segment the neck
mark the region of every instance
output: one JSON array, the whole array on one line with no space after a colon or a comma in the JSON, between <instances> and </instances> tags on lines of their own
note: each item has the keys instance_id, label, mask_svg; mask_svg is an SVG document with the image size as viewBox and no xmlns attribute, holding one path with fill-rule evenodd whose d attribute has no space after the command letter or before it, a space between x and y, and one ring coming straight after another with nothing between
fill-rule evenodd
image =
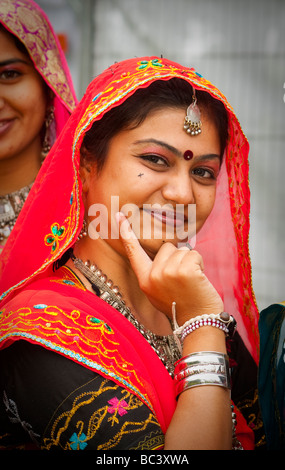
<instances>
[{"instance_id":1,"label":"neck","mask_svg":"<svg viewBox=\"0 0 285 470\"><path fill-rule=\"evenodd\" d=\"M96 240L91 240L88 236L77 243L74 249L74 255L84 261L90 260L90 262L96 264L101 271L118 286L121 293L126 304L131 310L137 320L154 333L161 335L171 334L172 330L168 319L163 313L157 311L140 288L137 279L125 254L118 251L104 240L100 239ZM91 283L86 283L86 278L80 273L75 268L76 272L80 277L90 291L92 291ZM70 260L68 264L74 271L74 264Z\"/></svg>"},{"instance_id":2,"label":"neck","mask_svg":"<svg viewBox=\"0 0 285 470\"><path fill-rule=\"evenodd\" d=\"M0 159L0 197L16 191L32 183L36 177L41 165L41 147L40 142L35 142L32 148L30 148L20 154L18 154L9 158Z\"/></svg>"}]
</instances>

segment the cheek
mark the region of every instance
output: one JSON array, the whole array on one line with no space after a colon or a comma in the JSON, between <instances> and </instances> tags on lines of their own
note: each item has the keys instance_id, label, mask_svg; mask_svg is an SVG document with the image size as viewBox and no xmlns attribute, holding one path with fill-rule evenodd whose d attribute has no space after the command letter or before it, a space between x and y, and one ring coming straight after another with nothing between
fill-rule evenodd
<instances>
[{"instance_id":1,"label":"cheek","mask_svg":"<svg viewBox=\"0 0 285 470\"><path fill-rule=\"evenodd\" d=\"M215 203L216 189L214 186L212 189L208 188L208 190L206 191L202 191L198 194L196 196L196 210L197 220L203 222L207 219L211 212Z\"/></svg>"},{"instance_id":2,"label":"cheek","mask_svg":"<svg viewBox=\"0 0 285 470\"><path fill-rule=\"evenodd\" d=\"M19 103L22 103L22 107L23 115L27 116L30 122L37 124L40 129L45 119L47 105L47 101L45 93L43 87L39 83L30 81L25 87L22 91L21 96Z\"/></svg>"}]
</instances>

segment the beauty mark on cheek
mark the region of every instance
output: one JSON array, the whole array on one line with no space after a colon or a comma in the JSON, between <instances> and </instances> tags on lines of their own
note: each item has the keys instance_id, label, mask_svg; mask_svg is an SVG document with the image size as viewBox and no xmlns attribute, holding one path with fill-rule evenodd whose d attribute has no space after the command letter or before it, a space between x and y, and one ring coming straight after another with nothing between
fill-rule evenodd
<instances>
[{"instance_id":1,"label":"beauty mark on cheek","mask_svg":"<svg viewBox=\"0 0 285 470\"><path fill-rule=\"evenodd\" d=\"M141 173L137 175L139 176L137 177L141 177L140 178L145 174Z\"/></svg>"},{"instance_id":2,"label":"beauty mark on cheek","mask_svg":"<svg viewBox=\"0 0 285 470\"><path fill-rule=\"evenodd\" d=\"M186 160L191 160L193 157L193 152L190 150L186 150L184 153L183 158Z\"/></svg>"}]
</instances>

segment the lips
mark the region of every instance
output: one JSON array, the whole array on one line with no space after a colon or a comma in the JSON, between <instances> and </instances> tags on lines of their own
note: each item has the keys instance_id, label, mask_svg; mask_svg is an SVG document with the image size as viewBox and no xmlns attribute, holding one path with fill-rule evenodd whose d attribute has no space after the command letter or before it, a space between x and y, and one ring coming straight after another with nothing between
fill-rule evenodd
<instances>
[{"instance_id":1,"label":"lips","mask_svg":"<svg viewBox=\"0 0 285 470\"><path fill-rule=\"evenodd\" d=\"M185 224L186 221L187 223L187 219L185 216L182 212L173 211L160 209L155 209L151 208L153 209L144 209L144 211L151 215L153 218L167 225L178 226L176 227L181 226Z\"/></svg>"},{"instance_id":2,"label":"lips","mask_svg":"<svg viewBox=\"0 0 285 470\"><path fill-rule=\"evenodd\" d=\"M14 120L15 119L1 119L0 122L0 135L5 133L6 132L12 127Z\"/></svg>"}]
</instances>

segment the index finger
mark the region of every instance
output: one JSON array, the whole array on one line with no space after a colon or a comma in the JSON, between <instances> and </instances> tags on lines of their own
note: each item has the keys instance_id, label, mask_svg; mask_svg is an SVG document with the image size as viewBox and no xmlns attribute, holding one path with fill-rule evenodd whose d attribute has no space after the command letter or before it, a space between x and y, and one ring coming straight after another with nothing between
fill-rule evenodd
<instances>
[{"instance_id":1,"label":"index finger","mask_svg":"<svg viewBox=\"0 0 285 470\"><path fill-rule=\"evenodd\" d=\"M145 251L144 251L130 225L128 220L123 213L119 212L115 215L117 222L119 226L119 231L121 238L123 244L127 255L133 269L138 278L139 281L145 279L145 276L148 276L152 265L152 261Z\"/></svg>"}]
</instances>

